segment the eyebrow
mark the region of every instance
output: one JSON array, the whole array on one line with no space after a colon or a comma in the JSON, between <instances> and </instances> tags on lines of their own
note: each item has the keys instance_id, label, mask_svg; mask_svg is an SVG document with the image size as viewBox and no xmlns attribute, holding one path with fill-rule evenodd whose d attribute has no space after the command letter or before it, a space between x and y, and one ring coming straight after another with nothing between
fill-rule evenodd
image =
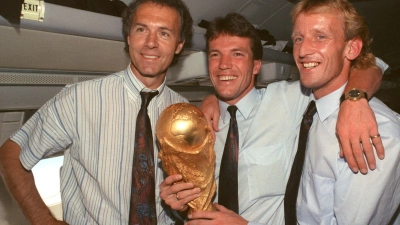
<instances>
[{"instance_id":1,"label":"eyebrow","mask_svg":"<svg viewBox=\"0 0 400 225\"><path fill-rule=\"evenodd\" d=\"M157 29L166 30L172 32L173 32L173 29L163 26L162 26ZM133 26L137 26L137 25L145 27L149 27L147 25L139 22L137 22L133 24Z\"/></svg>"},{"instance_id":2,"label":"eyebrow","mask_svg":"<svg viewBox=\"0 0 400 225\"><path fill-rule=\"evenodd\" d=\"M294 31L293 31L291 35L292 40L294 37L294 36L299 35L300 35L300 32Z\"/></svg>"},{"instance_id":3,"label":"eyebrow","mask_svg":"<svg viewBox=\"0 0 400 225\"><path fill-rule=\"evenodd\" d=\"M312 31L315 34L319 34L321 33L326 34L330 33L330 31L326 29L317 28L313 28ZM301 35L301 32L295 31L293 31L291 35L292 38L297 35Z\"/></svg>"},{"instance_id":4,"label":"eyebrow","mask_svg":"<svg viewBox=\"0 0 400 225\"><path fill-rule=\"evenodd\" d=\"M247 52L245 49L241 48L237 48L239 47L231 49L230 48L230 52L239 52L237 51L245 53ZM207 52L212 53L220 53L221 51L217 49L209 49L209 51Z\"/></svg>"},{"instance_id":5,"label":"eyebrow","mask_svg":"<svg viewBox=\"0 0 400 225\"><path fill-rule=\"evenodd\" d=\"M219 50L213 49L209 49L208 53L209 52L219 52Z\"/></svg>"},{"instance_id":6,"label":"eyebrow","mask_svg":"<svg viewBox=\"0 0 400 225\"><path fill-rule=\"evenodd\" d=\"M236 47L236 48L231 49L231 51L240 51L245 52L245 48L240 48Z\"/></svg>"}]
</instances>

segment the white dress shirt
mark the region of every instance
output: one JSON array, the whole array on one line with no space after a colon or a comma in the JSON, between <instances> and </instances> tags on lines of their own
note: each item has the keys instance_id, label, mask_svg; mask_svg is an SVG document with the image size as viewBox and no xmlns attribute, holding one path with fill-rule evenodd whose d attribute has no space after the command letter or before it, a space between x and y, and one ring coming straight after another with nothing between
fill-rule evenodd
<instances>
[{"instance_id":1,"label":"white dress shirt","mask_svg":"<svg viewBox=\"0 0 400 225\"><path fill-rule=\"evenodd\" d=\"M235 105L239 108L236 113L239 133L238 189L239 193L239 214L251 224L269 224L273 225L284 224L284 217L283 202L286 185L297 146L297 138L303 113L309 101L309 96L302 94L299 82L280 82L267 85L267 89L252 90ZM230 116L227 110L228 105L220 100L220 107L221 117L219 123L220 132L217 133L215 146L216 160L215 176L218 184L220 166L228 129ZM219 200L217 195L215 201Z\"/></svg>"},{"instance_id":2,"label":"white dress shirt","mask_svg":"<svg viewBox=\"0 0 400 225\"><path fill-rule=\"evenodd\" d=\"M368 171L367 175L353 173L344 159L339 157L340 148L335 133L335 129L338 113L340 97L345 86L315 101L318 112L314 115L313 123L310 129L307 147L306 156L297 202L297 214L299 223L308 225L317 224L324 224L363 225L367 224L376 225L387 224L400 203L400 120L398 115L376 98L372 98L369 103L375 114L379 130L385 149L385 160L379 160L376 155L377 167L374 171Z\"/></svg>"},{"instance_id":3,"label":"white dress shirt","mask_svg":"<svg viewBox=\"0 0 400 225\"><path fill-rule=\"evenodd\" d=\"M128 223L130 200L136 121L137 114L141 105L140 91L146 87L134 76L129 66L126 70L98 79L75 84L65 88L38 111L32 117L22 128L10 138L22 147L20 159L23 166L29 170L40 160L47 156L64 150L64 161L61 173L61 191L64 220L70 224L104 224L115 225ZM157 119L162 111L171 104L185 101L187 100L167 87L164 82L157 90L161 93L152 99L148 107L148 111L154 133ZM164 175L159 162L155 170L156 176L156 208L158 219L158 224L175 224L161 205L159 185L163 180ZM157 156L158 146L154 143L155 150L154 159L156 163L160 161Z\"/></svg>"}]
</instances>

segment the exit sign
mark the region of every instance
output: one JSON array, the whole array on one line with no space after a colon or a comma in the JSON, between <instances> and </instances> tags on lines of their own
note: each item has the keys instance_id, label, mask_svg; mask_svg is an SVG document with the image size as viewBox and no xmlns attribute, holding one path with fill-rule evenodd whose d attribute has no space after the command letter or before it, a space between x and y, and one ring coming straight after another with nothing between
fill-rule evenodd
<instances>
[{"instance_id":1,"label":"exit sign","mask_svg":"<svg viewBox=\"0 0 400 225\"><path fill-rule=\"evenodd\" d=\"M45 9L44 5L44 1L38 0L25 0L23 4L22 3L21 15L21 19L26 19L30 20L43 21L44 19L44 13Z\"/></svg>"}]
</instances>

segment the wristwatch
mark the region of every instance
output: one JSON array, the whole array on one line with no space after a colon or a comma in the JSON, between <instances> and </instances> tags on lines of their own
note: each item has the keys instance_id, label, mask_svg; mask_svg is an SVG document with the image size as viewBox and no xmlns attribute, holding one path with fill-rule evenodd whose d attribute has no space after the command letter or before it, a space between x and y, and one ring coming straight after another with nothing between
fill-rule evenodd
<instances>
[{"instance_id":1,"label":"wristwatch","mask_svg":"<svg viewBox=\"0 0 400 225\"><path fill-rule=\"evenodd\" d=\"M359 99L364 98L368 100L367 93L359 89L354 88L349 91L343 94L340 99L340 103L341 103L345 100L349 100L356 101L361 100Z\"/></svg>"}]
</instances>

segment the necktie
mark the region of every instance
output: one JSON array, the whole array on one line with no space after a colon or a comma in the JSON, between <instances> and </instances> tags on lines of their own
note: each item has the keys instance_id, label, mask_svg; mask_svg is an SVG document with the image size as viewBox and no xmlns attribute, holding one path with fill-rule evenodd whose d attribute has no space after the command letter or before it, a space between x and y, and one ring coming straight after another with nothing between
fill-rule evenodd
<instances>
[{"instance_id":1,"label":"necktie","mask_svg":"<svg viewBox=\"0 0 400 225\"><path fill-rule=\"evenodd\" d=\"M309 130L313 121L313 115L317 112L316 106L314 101L311 101L309 104L305 114L304 113L302 123L301 125L298 146L297 152L293 163L290 176L287 185L284 200L285 222L286 225L293 225L297 224L296 209L296 202L298 194L298 191L302 173L305 156L306 147L308 135Z\"/></svg>"},{"instance_id":2,"label":"necktie","mask_svg":"<svg viewBox=\"0 0 400 225\"><path fill-rule=\"evenodd\" d=\"M230 123L226 141L223 154L220 169L219 182L218 197L219 195L218 203L237 213L239 209L238 204L238 153L239 139L238 128L236 119L236 115L237 107L234 105L228 107L228 111L231 117L230 119Z\"/></svg>"},{"instance_id":3,"label":"necktie","mask_svg":"<svg viewBox=\"0 0 400 225\"><path fill-rule=\"evenodd\" d=\"M150 120L147 112L147 108L152 98L158 94L158 91L154 92L142 92L140 93L142 101L141 107L137 116L135 136L134 158L132 174L132 181L129 223L131 225L135 224L146 225L157 225L155 195L155 174L154 172L155 168L154 159L153 138Z\"/></svg>"}]
</instances>

